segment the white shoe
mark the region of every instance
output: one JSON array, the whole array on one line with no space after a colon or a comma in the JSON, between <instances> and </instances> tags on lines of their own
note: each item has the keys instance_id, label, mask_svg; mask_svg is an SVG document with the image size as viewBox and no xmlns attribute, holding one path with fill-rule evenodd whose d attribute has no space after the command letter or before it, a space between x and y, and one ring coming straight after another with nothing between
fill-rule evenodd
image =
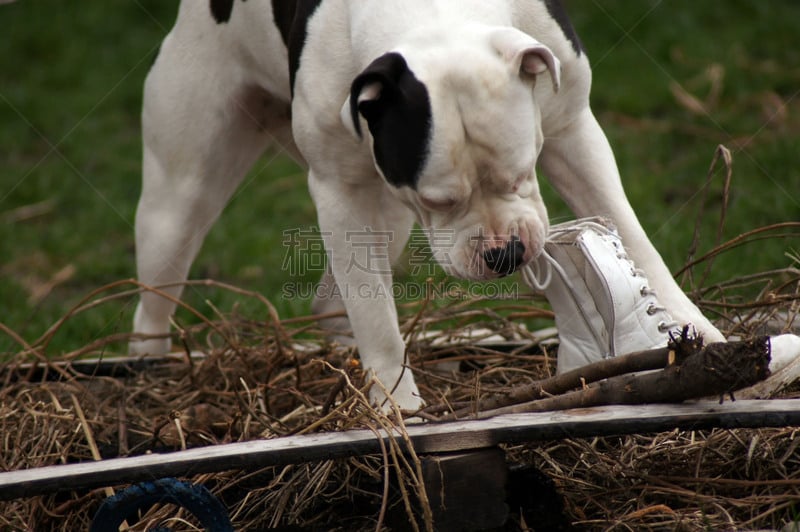
<instances>
[{"instance_id":1,"label":"white shoe","mask_svg":"<svg viewBox=\"0 0 800 532\"><path fill-rule=\"evenodd\" d=\"M667 345L670 331L677 328L677 324L659 303L655 293L649 286L644 272L636 268L626 253L616 229L609 220L602 218L587 218L552 226L542 254L535 262L522 269L523 279L534 288L543 291L553 309L559 336L557 372L562 373L607 358Z\"/></svg>"},{"instance_id":2,"label":"white shoe","mask_svg":"<svg viewBox=\"0 0 800 532\"><path fill-rule=\"evenodd\" d=\"M784 334L770 337L770 377L748 388L736 392L736 397L748 399L763 399L772 398L782 390L800 379L800 336L792 334Z\"/></svg>"}]
</instances>

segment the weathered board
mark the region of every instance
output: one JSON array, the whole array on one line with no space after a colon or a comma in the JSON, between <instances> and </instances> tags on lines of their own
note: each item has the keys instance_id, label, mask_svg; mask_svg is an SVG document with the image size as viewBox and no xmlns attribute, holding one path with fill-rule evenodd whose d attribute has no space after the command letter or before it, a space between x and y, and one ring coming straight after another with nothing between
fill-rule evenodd
<instances>
[{"instance_id":1,"label":"weathered board","mask_svg":"<svg viewBox=\"0 0 800 532\"><path fill-rule=\"evenodd\" d=\"M27 363L16 365L11 365L4 367L0 378L7 379L10 383L21 379L28 382L35 382L47 380L63 380L63 373L95 377L99 376L126 377L154 367L165 367L170 365L183 364L187 362L187 355L183 353L171 353L160 356L125 356L82 359L67 361L50 361L46 364L37 363ZM206 358L206 354L193 352L190 356L194 362L199 362Z\"/></svg>"},{"instance_id":2,"label":"weathered board","mask_svg":"<svg viewBox=\"0 0 800 532\"><path fill-rule=\"evenodd\" d=\"M654 432L674 429L741 428L800 426L800 399L762 401L754 400L720 403L707 401L660 405L608 406L553 412L506 415L488 419L412 425L408 426L408 434L417 453L435 453L487 448L502 443L514 443L582 437ZM236 469L253 469L269 466L380 453L380 444L376 435L368 430L313 434L211 446L175 452L46 467L0 473L0 501L60 491L118 485L172 476L183 477L196 474Z\"/></svg>"}]
</instances>

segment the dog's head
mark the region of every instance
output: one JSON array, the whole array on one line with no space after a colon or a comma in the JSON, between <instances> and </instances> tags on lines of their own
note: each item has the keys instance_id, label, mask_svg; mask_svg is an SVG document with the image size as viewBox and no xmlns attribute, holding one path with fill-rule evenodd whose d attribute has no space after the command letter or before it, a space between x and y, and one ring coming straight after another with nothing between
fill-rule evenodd
<instances>
[{"instance_id":1,"label":"dog's head","mask_svg":"<svg viewBox=\"0 0 800 532\"><path fill-rule=\"evenodd\" d=\"M514 28L491 28L473 32L467 42L412 42L375 59L352 83L350 95L342 110L342 119L357 138L363 136L360 119L366 120L376 168L398 197L414 210L428 237L435 258L448 273L470 279L487 279L508 274L539 255L548 227L546 210L540 195L534 167L543 143L540 112L533 94L537 78L549 75L553 91L559 90L560 62L546 46Z\"/></svg>"}]
</instances>

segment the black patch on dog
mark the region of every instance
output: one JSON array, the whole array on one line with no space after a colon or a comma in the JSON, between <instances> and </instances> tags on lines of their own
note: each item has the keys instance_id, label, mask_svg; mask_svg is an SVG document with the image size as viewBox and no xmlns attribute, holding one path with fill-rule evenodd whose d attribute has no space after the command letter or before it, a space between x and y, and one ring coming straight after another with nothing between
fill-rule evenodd
<instances>
[{"instance_id":1,"label":"black patch on dog","mask_svg":"<svg viewBox=\"0 0 800 532\"><path fill-rule=\"evenodd\" d=\"M218 24L226 23L229 21L233 7L233 0L210 0L210 8L212 15Z\"/></svg>"},{"instance_id":2,"label":"black patch on dog","mask_svg":"<svg viewBox=\"0 0 800 532\"><path fill-rule=\"evenodd\" d=\"M496 273L504 276L513 273L522 263L525 250L525 246L516 235L512 237L503 249L499 247L486 250L483 255L484 260L489 268Z\"/></svg>"},{"instance_id":3,"label":"black patch on dog","mask_svg":"<svg viewBox=\"0 0 800 532\"><path fill-rule=\"evenodd\" d=\"M288 51L289 63L290 87L293 95L295 77L300 65L300 59L307 35L307 22L320 4L322 0L272 0L273 17Z\"/></svg>"},{"instance_id":4,"label":"black patch on dog","mask_svg":"<svg viewBox=\"0 0 800 532\"><path fill-rule=\"evenodd\" d=\"M382 55L370 64L352 83L350 98L351 115L357 134L362 135L359 120L359 114L365 118L374 140L373 148L376 161L388 182L397 187L408 186L415 190L423 166L427 157L432 124L432 114L429 96L425 85L416 78L402 55L393 52ZM380 94L377 99L358 102L358 98L365 86L378 82L381 86Z\"/></svg>"},{"instance_id":5,"label":"black patch on dog","mask_svg":"<svg viewBox=\"0 0 800 532\"><path fill-rule=\"evenodd\" d=\"M568 16L563 4L560 0L544 0L547 10L561 28L563 33L571 43L574 50L579 57L584 51L583 46Z\"/></svg>"}]
</instances>

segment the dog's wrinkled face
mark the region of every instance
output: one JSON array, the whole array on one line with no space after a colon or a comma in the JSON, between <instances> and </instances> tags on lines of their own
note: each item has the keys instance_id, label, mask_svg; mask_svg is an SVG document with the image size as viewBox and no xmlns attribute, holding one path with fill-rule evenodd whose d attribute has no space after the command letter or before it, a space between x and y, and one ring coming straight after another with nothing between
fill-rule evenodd
<instances>
[{"instance_id":1,"label":"dog's wrinkled face","mask_svg":"<svg viewBox=\"0 0 800 532\"><path fill-rule=\"evenodd\" d=\"M554 90L558 87L560 65L549 49L517 30L503 28L482 34L487 38L472 40L469 47L415 48L389 53L376 60L354 81L350 98L343 109L343 119L350 122L360 136L359 115L367 119L376 167L397 194L416 214L428 238L434 256L447 273L469 279L489 279L508 274L535 258L541 252L548 226L547 215L536 180L535 164L543 143L540 117L533 91L536 76L549 70Z\"/></svg>"}]
</instances>

